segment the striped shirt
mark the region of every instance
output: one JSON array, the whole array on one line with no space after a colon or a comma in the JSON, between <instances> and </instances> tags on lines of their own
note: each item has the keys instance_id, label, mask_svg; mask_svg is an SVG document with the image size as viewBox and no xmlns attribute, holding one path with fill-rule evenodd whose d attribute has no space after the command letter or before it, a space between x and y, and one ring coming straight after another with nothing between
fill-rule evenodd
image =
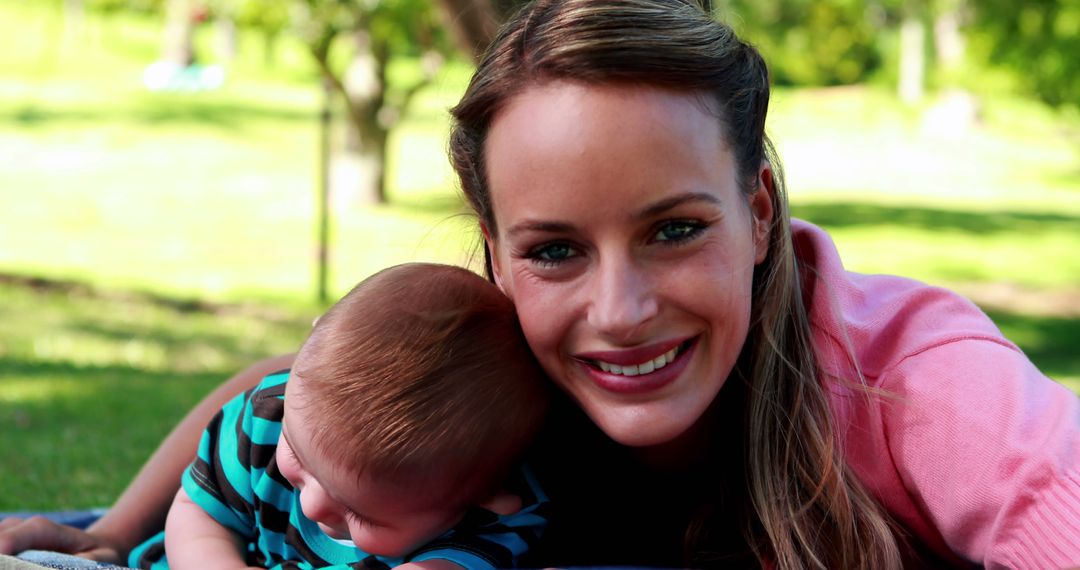
<instances>
[{"instance_id":1,"label":"striped shirt","mask_svg":"<svg viewBox=\"0 0 1080 570\"><path fill-rule=\"evenodd\" d=\"M280 474L273 460L279 438L288 370L266 376L259 385L228 402L209 424L200 443L198 456L183 475L182 484L186 493L216 521L247 539L247 564L285 570L336 567L340 569L386 569L402 563L434 559L449 560L467 569L514 568L518 559L535 542L546 525L547 498L524 465L506 483L507 491L521 496L525 508L514 514L503 516L475 507L451 530L403 558L393 559L368 555L351 544L344 544L322 533L317 524L304 516L300 506L300 493ZM160 570L169 568L164 552L164 533L160 533L132 551L129 561L130 566Z\"/></svg>"}]
</instances>

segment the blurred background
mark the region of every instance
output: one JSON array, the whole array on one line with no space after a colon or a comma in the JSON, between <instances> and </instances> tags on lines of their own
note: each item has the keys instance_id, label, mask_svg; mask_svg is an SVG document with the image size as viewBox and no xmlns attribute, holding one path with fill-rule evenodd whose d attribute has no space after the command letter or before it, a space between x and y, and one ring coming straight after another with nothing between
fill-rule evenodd
<instances>
[{"instance_id":1,"label":"blurred background","mask_svg":"<svg viewBox=\"0 0 1080 570\"><path fill-rule=\"evenodd\" d=\"M0 0L0 482L0 510L84 508L109 504L172 425L210 388L257 358L298 348L312 319L357 281L388 265L414 259L473 265L478 237L458 195L446 156L447 113L467 83L475 57L517 2L487 0ZM715 2L714 11L766 54L776 87L768 128L782 155L794 213L831 231L850 270L902 274L955 289L975 300L1048 375L1080 393L1080 4L1075 0L731 0Z\"/></svg>"}]
</instances>

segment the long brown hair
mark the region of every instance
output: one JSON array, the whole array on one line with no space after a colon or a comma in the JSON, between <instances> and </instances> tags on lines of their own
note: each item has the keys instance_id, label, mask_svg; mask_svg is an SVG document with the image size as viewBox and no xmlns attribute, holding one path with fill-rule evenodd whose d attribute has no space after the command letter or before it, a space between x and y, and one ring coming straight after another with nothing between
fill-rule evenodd
<instances>
[{"instance_id":1,"label":"long brown hair","mask_svg":"<svg viewBox=\"0 0 1080 570\"><path fill-rule=\"evenodd\" d=\"M812 269L800 267L793 250L789 211L780 166L764 129L770 91L768 70L759 52L692 0L536 0L504 27L482 59L462 100L452 111L455 122L450 136L450 156L466 199L488 231L497 232L485 167L484 142L493 120L512 97L533 85L557 79L596 84L646 85L704 94L718 112L724 134L733 151L742 190L753 193L762 161L772 163L774 216L767 259L755 269L751 325L740 363L732 377L746 383L743 413L746 510L745 540L760 560L782 568L893 568L901 565L897 539L887 515L851 473L843 460L827 399L817 369L807 308L804 304L800 272ZM688 561L708 557L706 541L695 542L709 533L689 531ZM489 274L491 252L485 251Z\"/></svg>"}]
</instances>

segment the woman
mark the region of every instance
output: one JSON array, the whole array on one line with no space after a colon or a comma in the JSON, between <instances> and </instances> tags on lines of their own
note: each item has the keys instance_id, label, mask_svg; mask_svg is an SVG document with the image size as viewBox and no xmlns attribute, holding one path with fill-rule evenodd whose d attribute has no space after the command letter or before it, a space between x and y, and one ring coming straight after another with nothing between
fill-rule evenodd
<instances>
[{"instance_id":1,"label":"woman","mask_svg":"<svg viewBox=\"0 0 1080 570\"><path fill-rule=\"evenodd\" d=\"M537 445L532 462L557 511L533 558L536 565L628 564L674 566L761 565L785 568L884 568L941 563L1040 568L1080 564L1080 406L1073 393L1047 379L970 303L950 293L898 278L846 274L827 235L809 224L790 220L780 172L763 131L769 96L768 72L758 53L688 0L539 0L510 22L486 54L454 116L450 150L465 196L479 217L490 276L514 301L532 351L566 396ZM145 527L161 524L159 503L175 489L179 468L166 461L194 446L189 426L180 426L105 519L85 533L37 522L9 535L24 545L125 549ZM201 411L256 381L261 373L288 364L286 359L257 366L234 379L184 422L201 426Z\"/></svg>"}]
</instances>

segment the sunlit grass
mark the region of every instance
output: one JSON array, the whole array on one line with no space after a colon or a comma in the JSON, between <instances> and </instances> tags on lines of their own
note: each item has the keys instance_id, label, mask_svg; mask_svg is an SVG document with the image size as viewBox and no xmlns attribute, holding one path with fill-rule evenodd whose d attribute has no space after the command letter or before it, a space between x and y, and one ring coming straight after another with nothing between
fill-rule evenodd
<instances>
[{"instance_id":1,"label":"sunlit grass","mask_svg":"<svg viewBox=\"0 0 1080 570\"><path fill-rule=\"evenodd\" d=\"M0 477L9 488L0 501L0 510L81 508L109 504L163 436L198 399L227 376L258 358L295 350L302 341L317 307L295 310L247 305L201 309L184 300L155 298L140 294L90 291L82 287L37 289L21 285L0 284L0 417Z\"/></svg>"}]
</instances>

